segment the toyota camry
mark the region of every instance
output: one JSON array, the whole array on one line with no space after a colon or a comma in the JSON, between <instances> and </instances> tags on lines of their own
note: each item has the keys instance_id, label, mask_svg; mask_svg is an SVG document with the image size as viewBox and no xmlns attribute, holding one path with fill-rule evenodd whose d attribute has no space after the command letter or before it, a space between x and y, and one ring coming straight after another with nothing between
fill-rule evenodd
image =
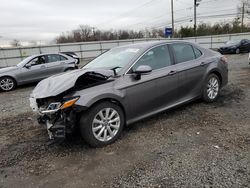
<instances>
[{"instance_id":1,"label":"toyota camry","mask_svg":"<svg viewBox=\"0 0 250 188\"><path fill-rule=\"evenodd\" d=\"M192 43L184 41L157 41L127 45L114 48L101 55L86 65L81 69L58 75L53 76L41 81L32 92L30 99L30 104L33 110L38 113L39 117L38 119L39 123L46 125L50 139L64 139L72 134L75 130L79 130L84 140L93 147L101 147L112 143L119 138L125 125L129 125L142 119L187 102L201 98L206 102L214 102L218 97L221 88L227 84L228 80L228 68L227 59L219 53Z\"/></svg>"}]
</instances>

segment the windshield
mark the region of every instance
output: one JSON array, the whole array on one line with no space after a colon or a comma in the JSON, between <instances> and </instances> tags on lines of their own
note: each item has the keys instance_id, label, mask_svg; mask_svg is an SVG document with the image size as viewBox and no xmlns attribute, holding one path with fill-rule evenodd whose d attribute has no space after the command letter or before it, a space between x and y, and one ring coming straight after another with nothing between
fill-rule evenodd
<instances>
[{"instance_id":1,"label":"windshield","mask_svg":"<svg viewBox=\"0 0 250 188\"><path fill-rule=\"evenodd\" d=\"M231 40L225 43L228 45L234 45L239 44L241 40Z\"/></svg>"},{"instance_id":2,"label":"windshield","mask_svg":"<svg viewBox=\"0 0 250 188\"><path fill-rule=\"evenodd\" d=\"M28 57L23 60L19 63L17 65L18 67L22 67L27 63L33 58L35 57L33 56L29 56L31 57Z\"/></svg>"},{"instance_id":3,"label":"windshield","mask_svg":"<svg viewBox=\"0 0 250 188\"><path fill-rule=\"evenodd\" d=\"M139 53L140 49L138 48L129 47L126 47L122 48L116 48L109 51L101 55L83 67L84 68L110 68L119 67L119 69L117 69L117 72L126 65Z\"/></svg>"}]
</instances>

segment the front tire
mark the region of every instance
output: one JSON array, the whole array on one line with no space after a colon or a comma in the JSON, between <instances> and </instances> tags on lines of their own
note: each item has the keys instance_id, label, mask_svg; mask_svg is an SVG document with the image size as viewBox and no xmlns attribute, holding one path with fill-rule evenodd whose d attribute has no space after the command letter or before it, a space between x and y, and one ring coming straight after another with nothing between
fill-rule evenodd
<instances>
[{"instance_id":1,"label":"front tire","mask_svg":"<svg viewBox=\"0 0 250 188\"><path fill-rule=\"evenodd\" d=\"M7 92L13 90L16 86L16 82L13 78L9 77L4 77L0 78L0 90L3 91Z\"/></svg>"},{"instance_id":2,"label":"front tire","mask_svg":"<svg viewBox=\"0 0 250 188\"><path fill-rule=\"evenodd\" d=\"M106 101L98 104L89 109L86 113L82 114L82 116L80 120L80 126L81 134L83 138L90 146L95 147L102 147L112 143L116 141L119 137L120 136L123 129L125 120L124 119L124 114L121 108L117 105L113 103Z\"/></svg>"},{"instance_id":3,"label":"front tire","mask_svg":"<svg viewBox=\"0 0 250 188\"><path fill-rule=\"evenodd\" d=\"M212 73L213 74L210 74L207 78L203 87L203 92L202 97L205 102L209 102L210 103L216 101L218 97L220 89L220 80L217 75Z\"/></svg>"}]
</instances>

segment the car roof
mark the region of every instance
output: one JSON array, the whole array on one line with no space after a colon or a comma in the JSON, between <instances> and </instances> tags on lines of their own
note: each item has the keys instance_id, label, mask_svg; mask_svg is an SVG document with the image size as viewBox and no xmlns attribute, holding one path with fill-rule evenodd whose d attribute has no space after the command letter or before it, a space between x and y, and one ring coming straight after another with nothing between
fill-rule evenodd
<instances>
[{"instance_id":1,"label":"car roof","mask_svg":"<svg viewBox=\"0 0 250 188\"><path fill-rule=\"evenodd\" d=\"M144 50L151 48L158 45L165 44L177 43L182 42L187 42L191 44L192 44L191 42L183 40L169 40L165 39L167 40L153 41L141 42L133 44L124 45L117 47L115 47L115 49L120 48L138 48Z\"/></svg>"},{"instance_id":2,"label":"car roof","mask_svg":"<svg viewBox=\"0 0 250 188\"><path fill-rule=\"evenodd\" d=\"M34 58L38 56L48 55L52 55L57 54L64 55L68 56L68 55L63 53L57 52L55 53L44 53L32 55L29 57L33 57L31 58L35 57Z\"/></svg>"}]
</instances>

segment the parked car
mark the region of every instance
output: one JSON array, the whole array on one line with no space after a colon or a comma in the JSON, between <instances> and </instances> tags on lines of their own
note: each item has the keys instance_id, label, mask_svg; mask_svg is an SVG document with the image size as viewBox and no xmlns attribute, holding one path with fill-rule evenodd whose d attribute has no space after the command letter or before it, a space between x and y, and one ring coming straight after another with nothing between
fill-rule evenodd
<instances>
[{"instance_id":1,"label":"parked car","mask_svg":"<svg viewBox=\"0 0 250 188\"><path fill-rule=\"evenodd\" d=\"M232 53L238 54L244 52L250 52L250 40L246 39L241 39L243 40L231 40L227 42L226 43L226 44L218 49L218 50L221 54Z\"/></svg>"},{"instance_id":2,"label":"parked car","mask_svg":"<svg viewBox=\"0 0 250 188\"><path fill-rule=\"evenodd\" d=\"M155 114L181 104L200 98L207 102L212 102L217 99L220 89L228 83L228 69L227 60L219 53L185 41L169 41L167 42L150 42L118 47L111 50L101 55L80 69L61 75L55 75L40 82L33 91L30 98L30 105L33 110L39 114L39 122L46 125L50 139L63 139L76 129L80 128L80 132L87 143L94 147L100 147L114 142L120 135L124 126Z\"/></svg>"},{"instance_id":3,"label":"parked car","mask_svg":"<svg viewBox=\"0 0 250 188\"><path fill-rule=\"evenodd\" d=\"M75 58L65 54L59 53L57 54L43 54L35 55L28 57L15 66L3 68L0 69L0 90L4 91L8 91L13 90L16 86L39 81L52 75L71 70L78 68L79 58Z\"/></svg>"}]
</instances>

